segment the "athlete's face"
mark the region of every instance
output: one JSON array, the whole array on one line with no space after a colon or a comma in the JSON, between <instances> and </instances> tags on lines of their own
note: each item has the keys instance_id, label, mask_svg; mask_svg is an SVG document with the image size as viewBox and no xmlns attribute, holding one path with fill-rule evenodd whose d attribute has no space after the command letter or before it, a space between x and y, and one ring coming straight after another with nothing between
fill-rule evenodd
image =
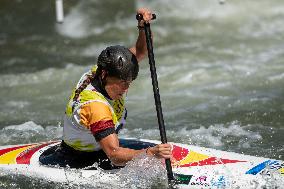
<instances>
[{"instance_id":1,"label":"athlete's face","mask_svg":"<svg viewBox=\"0 0 284 189\"><path fill-rule=\"evenodd\" d=\"M129 81L123 80L113 77L108 76L106 79L106 83L105 88L106 92L107 92L111 99L116 100L122 98L122 97L127 91L132 81Z\"/></svg>"}]
</instances>

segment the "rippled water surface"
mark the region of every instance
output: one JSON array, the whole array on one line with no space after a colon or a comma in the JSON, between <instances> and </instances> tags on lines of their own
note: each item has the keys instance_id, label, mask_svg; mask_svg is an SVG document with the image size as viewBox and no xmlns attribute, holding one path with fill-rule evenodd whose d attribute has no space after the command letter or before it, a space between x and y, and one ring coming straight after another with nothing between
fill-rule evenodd
<instances>
[{"instance_id":1,"label":"rippled water surface","mask_svg":"<svg viewBox=\"0 0 284 189\"><path fill-rule=\"evenodd\" d=\"M134 45L137 34L135 11L138 7L147 6L157 14L157 20L151 25L154 36L154 49L164 117L167 131L168 141L190 144L252 155L284 160L284 63L284 27L283 23L284 7L282 0L254 0L250 1L240 0L229 0L225 1L207 0L170 1L166 0L116 1L112 0L64 1L65 19L63 24L56 24L55 17L54 2L48 1L16 0L1 0L0 5L0 116L0 145L15 144L60 139L62 132L62 118L67 100L72 88L81 75L92 66L101 50L110 44ZM160 140L149 70L148 62L146 58L140 65L139 77L132 85L127 95L128 119L126 128L120 136ZM4 180L1 184L6 187L25 188L25 181L15 181L7 176L3 176ZM64 186L54 185L59 188Z\"/></svg>"}]
</instances>

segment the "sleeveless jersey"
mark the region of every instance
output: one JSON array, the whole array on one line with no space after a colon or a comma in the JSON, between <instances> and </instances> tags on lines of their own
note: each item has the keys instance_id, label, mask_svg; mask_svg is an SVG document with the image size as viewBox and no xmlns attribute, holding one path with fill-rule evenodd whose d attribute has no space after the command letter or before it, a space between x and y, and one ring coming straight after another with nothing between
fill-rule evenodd
<instances>
[{"instance_id":1,"label":"sleeveless jersey","mask_svg":"<svg viewBox=\"0 0 284 189\"><path fill-rule=\"evenodd\" d=\"M69 101L66 108L66 112L64 117L63 138L64 142L73 148L80 151L85 151L89 152L101 149L93 134L90 127L89 120L90 118L84 114L83 107L88 106L93 111L87 115L99 113L100 111L95 109L101 107L105 109L109 110L113 122L115 126L116 134L120 130L125 123L125 121L127 114L125 107L125 101L124 97L120 99L116 100L111 100L107 98L100 93L96 91L94 87L90 84L81 92L76 102L73 99L76 89L81 86L84 81L95 69L94 67L92 70L84 74L79 81L76 87L73 91ZM104 117L103 115L99 117Z\"/></svg>"}]
</instances>

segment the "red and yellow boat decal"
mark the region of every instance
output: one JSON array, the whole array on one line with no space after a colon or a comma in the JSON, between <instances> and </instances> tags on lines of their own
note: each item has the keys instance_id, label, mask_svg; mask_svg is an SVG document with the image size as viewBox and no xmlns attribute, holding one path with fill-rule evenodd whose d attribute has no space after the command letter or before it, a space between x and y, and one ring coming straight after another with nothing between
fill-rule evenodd
<instances>
[{"instance_id":1,"label":"red and yellow boat decal","mask_svg":"<svg viewBox=\"0 0 284 189\"><path fill-rule=\"evenodd\" d=\"M284 174L284 168L279 169L279 171L283 176Z\"/></svg>"},{"instance_id":2,"label":"red and yellow boat decal","mask_svg":"<svg viewBox=\"0 0 284 189\"><path fill-rule=\"evenodd\" d=\"M2 149L0 151L0 164L30 164L30 160L34 153L46 146L57 142L55 141L46 143L33 144L25 145Z\"/></svg>"},{"instance_id":3,"label":"red and yellow boat decal","mask_svg":"<svg viewBox=\"0 0 284 189\"><path fill-rule=\"evenodd\" d=\"M199 166L212 165L221 164L236 163L241 162L245 162L247 161L234 160L219 158L215 157L211 157L207 155L199 153L193 151L189 151L188 149L180 147L180 146L173 145L173 150L172 152L173 156L177 162L175 164L176 166L181 167Z\"/></svg>"}]
</instances>

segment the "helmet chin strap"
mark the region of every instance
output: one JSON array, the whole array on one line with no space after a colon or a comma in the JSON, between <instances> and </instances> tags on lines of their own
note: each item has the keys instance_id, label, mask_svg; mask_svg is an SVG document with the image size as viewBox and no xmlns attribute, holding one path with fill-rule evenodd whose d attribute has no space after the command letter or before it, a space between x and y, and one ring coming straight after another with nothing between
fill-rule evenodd
<instances>
[{"instance_id":1,"label":"helmet chin strap","mask_svg":"<svg viewBox=\"0 0 284 189\"><path fill-rule=\"evenodd\" d=\"M108 72L105 70L101 70L101 73L99 77L100 81L101 87L105 89L106 81L107 75L108 77Z\"/></svg>"},{"instance_id":2,"label":"helmet chin strap","mask_svg":"<svg viewBox=\"0 0 284 189\"><path fill-rule=\"evenodd\" d=\"M99 81L101 89L102 90L104 90L102 92L106 94L109 99L110 97L107 91L106 90L105 85L106 87L106 79L108 75L108 72L105 70L101 70L101 73L99 77Z\"/></svg>"},{"instance_id":3,"label":"helmet chin strap","mask_svg":"<svg viewBox=\"0 0 284 189\"><path fill-rule=\"evenodd\" d=\"M91 83L95 88L97 91L101 93L108 98L110 98L108 94L105 89L106 81L107 75L108 77L108 72L100 67L98 67L94 74L95 74L93 81L91 81Z\"/></svg>"}]
</instances>

